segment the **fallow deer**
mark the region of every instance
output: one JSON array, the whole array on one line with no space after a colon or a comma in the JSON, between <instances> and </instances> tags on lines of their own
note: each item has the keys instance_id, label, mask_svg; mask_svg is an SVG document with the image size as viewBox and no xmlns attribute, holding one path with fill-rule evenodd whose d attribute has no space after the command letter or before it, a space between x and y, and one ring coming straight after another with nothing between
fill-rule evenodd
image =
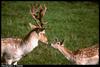
<instances>
[{"instance_id":1,"label":"fallow deer","mask_svg":"<svg viewBox=\"0 0 100 67\"><path fill-rule=\"evenodd\" d=\"M99 60L99 45L97 44L90 47L84 48L74 51L69 50L69 49L64 47L64 42L63 44L64 40L60 41L59 41L56 39L52 44L51 42L51 46L54 48L59 50L66 58L67 59L77 65L93 65L98 64Z\"/></svg>"},{"instance_id":2,"label":"fallow deer","mask_svg":"<svg viewBox=\"0 0 100 67\"><path fill-rule=\"evenodd\" d=\"M22 57L30 52L36 47L38 46L38 41L40 41L46 44L48 44L47 36L46 36L45 32L45 28L43 27L43 23L42 19L45 14L46 10L47 9L45 5L44 4L44 9L40 4L40 7L36 8L34 5L33 8L31 10L31 14L33 18L38 23L36 25L32 25L30 22L29 25L30 25L32 29L23 39L19 38L1 38L1 54L2 64L5 64L12 65L10 64L17 65L17 63Z\"/></svg>"}]
</instances>

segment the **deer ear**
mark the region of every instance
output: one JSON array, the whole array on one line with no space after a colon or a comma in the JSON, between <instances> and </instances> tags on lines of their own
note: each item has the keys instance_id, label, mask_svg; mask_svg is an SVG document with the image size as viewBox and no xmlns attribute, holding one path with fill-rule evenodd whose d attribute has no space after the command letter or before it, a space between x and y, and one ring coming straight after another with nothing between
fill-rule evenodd
<instances>
[{"instance_id":1,"label":"deer ear","mask_svg":"<svg viewBox=\"0 0 100 67\"><path fill-rule=\"evenodd\" d=\"M56 43L58 40L57 36L55 39Z\"/></svg>"},{"instance_id":2,"label":"deer ear","mask_svg":"<svg viewBox=\"0 0 100 67\"><path fill-rule=\"evenodd\" d=\"M60 46L64 46L64 39L63 39L60 44L62 45Z\"/></svg>"},{"instance_id":3,"label":"deer ear","mask_svg":"<svg viewBox=\"0 0 100 67\"><path fill-rule=\"evenodd\" d=\"M60 45L63 46L64 46L64 44Z\"/></svg>"},{"instance_id":4,"label":"deer ear","mask_svg":"<svg viewBox=\"0 0 100 67\"><path fill-rule=\"evenodd\" d=\"M31 24L30 22L29 25L32 29L36 28L36 26Z\"/></svg>"}]
</instances>

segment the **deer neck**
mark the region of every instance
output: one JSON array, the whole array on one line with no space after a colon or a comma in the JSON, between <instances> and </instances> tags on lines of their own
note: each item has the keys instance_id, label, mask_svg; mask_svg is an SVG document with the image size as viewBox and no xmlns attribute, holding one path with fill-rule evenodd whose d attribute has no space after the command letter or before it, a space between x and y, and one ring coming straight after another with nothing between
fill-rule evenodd
<instances>
[{"instance_id":1,"label":"deer neck","mask_svg":"<svg viewBox=\"0 0 100 67\"><path fill-rule=\"evenodd\" d=\"M73 55L72 51L62 46L59 46L58 49L67 59L72 61L73 59Z\"/></svg>"},{"instance_id":2,"label":"deer neck","mask_svg":"<svg viewBox=\"0 0 100 67\"><path fill-rule=\"evenodd\" d=\"M33 31L35 32L30 32L23 40L21 44L21 47L20 47L24 54L26 54L30 52L36 47L38 46L38 36L37 32Z\"/></svg>"}]
</instances>

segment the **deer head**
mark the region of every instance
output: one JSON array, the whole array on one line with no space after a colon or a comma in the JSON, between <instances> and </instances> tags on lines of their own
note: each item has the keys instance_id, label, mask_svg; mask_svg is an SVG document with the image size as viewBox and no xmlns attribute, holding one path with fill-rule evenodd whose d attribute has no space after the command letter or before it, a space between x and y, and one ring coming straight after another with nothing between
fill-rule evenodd
<instances>
[{"instance_id":1,"label":"deer head","mask_svg":"<svg viewBox=\"0 0 100 67\"><path fill-rule=\"evenodd\" d=\"M51 43L51 45L52 47L57 49L58 48L61 46L64 46L64 38L62 41L58 41L58 39L55 39L53 43Z\"/></svg>"},{"instance_id":2,"label":"deer head","mask_svg":"<svg viewBox=\"0 0 100 67\"><path fill-rule=\"evenodd\" d=\"M46 23L43 23L43 17L45 14L47 9L44 3L44 8L40 5L41 6L38 5L32 6L32 10L31 8L30 12L33 18L37 24L35 25L34 25L30 23L29 24L31 28L37 30L39 36L39 40L44 43L48 44L46 34L45 36L45 31L44 24Z\"/></svg>"}]
</instances>

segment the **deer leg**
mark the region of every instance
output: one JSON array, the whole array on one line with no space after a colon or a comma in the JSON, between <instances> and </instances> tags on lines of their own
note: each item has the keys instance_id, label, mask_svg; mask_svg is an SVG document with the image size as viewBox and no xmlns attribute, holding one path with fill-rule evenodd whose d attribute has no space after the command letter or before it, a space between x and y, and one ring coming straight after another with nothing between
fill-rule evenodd
<instances>
[{"instance_id":1,"label":"deer leg","mask_svg":"<svg viewBox=\"0 0 100 67\"><path fill-rule=\"evenodd\" d=\"M11 65L12 63L12 59L8 59L10 60L6 60L6 64L7 64Z\"/></svg>"},{"instance_id":2,"label":"deer leg","mask_svg":"<svg viewBox=\"0 0 100 67\"><path fill-rule=\"evenodd\" d=\"M13 63L13 65L17 65L17 61Z\"/></svg>"},{"instance_id":3,"label":"deer leg","mask_svg":"<svg viewBox=\"0 0 100 67\"><path fill-rule=\"evenodd\" d=\"M13 60L16 60L11 64L16 65L17 65L17 62L22 58L20 57Z\"/></svg>"}]
</instances>

